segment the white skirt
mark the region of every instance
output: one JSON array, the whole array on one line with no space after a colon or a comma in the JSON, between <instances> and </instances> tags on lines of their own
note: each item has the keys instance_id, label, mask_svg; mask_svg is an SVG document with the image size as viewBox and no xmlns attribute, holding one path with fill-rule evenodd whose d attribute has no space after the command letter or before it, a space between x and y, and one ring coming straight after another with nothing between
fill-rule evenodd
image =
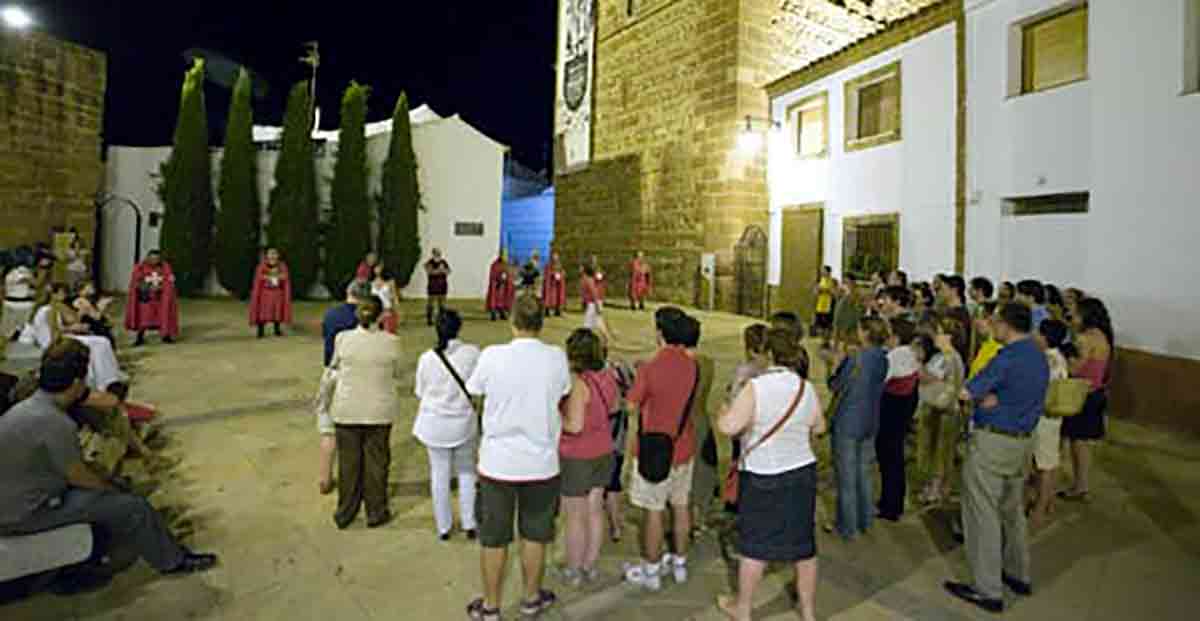
<instances>
[{"instance_id":1,"label":"white skirt","mask_svg":"<svg viewBox=\"0 0 1200 621\"><path fill-rule=\"evenodd\" d=\"M81 342L89 348L89 366L86 382L89 388L97 390L103 390L113 382L125 381L129 378L122 372L111 344L106 338L92 335L68 335L68 337Z\"/></svg>"},{"instance_id":2,"label":"white skirt","mask_svg":"<svg viewBox=\"0 0 1200 621\"><path fill-rule=\"evenodd\" d=\"M586 328L592 330L599 330L601 323L601 316L600 303L596 302L591 302L586 307L583 325Z\"/></svg>"},{"instance_id":3,"label":"white skirt","mask_svg":"<svg viewBox=\"0 0 1200 621\"><path fill-rule=\"evenodd\" d=\"M19 331L32 319L31 314L35 305L33 301L23 302L17 302L5 300L3 304L3 311L0 317L0 336L6 341Z\"/></svg>"}]
</instances>

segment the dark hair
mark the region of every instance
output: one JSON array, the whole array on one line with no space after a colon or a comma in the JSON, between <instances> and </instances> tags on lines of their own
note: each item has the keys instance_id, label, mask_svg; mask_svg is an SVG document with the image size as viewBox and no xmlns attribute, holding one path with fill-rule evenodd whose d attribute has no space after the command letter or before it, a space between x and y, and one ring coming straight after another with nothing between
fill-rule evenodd
<instances>
[{"instance_id":1,"label":"dark hair","mask_svg":"<svg viewBox=\"0 0 1200 621\"><path fill-rule=\"evenodd\" d=\"M940 315L935 320L937 329L941 332L950 336L952 345L956 351L965 352L967 348L967 340L968 330L959 319L950 315Z\"/></svg>"},{"instance_id":2,"label":"dark hair","mask_svg":"<svg viewBox=\"0 0 1200 621\"><path fill-rule=\"evenodd\" d=\"M909 281L908 280L908 276L905 271L897 269L892 272L900 279L902 286L907 286Z\"/></svg>"},{"instance_id":3,"label":"dark hair","mask_svg":"<svg viewBox=\"0 0 1200 621\"><path fill-rule=\"evenodd\" d=\"M1068 336L1069 328L1064 322L1053 319L1047 319L1042 321L1039 327L1039 333L1045 340L1049 348L1058 349L1062 346Z\"/></svg>"},{"instance_id":4,"label":"dark hair","mask_svg":"<svg viewBox=\"0 0 1200 621\"><path fill-rule=\"evenodd\" d=\"M916 288L920 296L926 307L930 307L934 305L936 301L932 288L928 283L917 283Z\"/></svg>"},{"instance_id":5,"label":"dark hair","mask_svg":"<svg viewBox=\"0 0 1200 621\"><path fill-rule=\"evenodd\" d=\"M832 273L832 267L828 265L824 265L822 269L823 269L824 272Z\"/></svg>"},{"instance_id":6,"label":"dark hair","mask_svg":"<svg viewBox=\"0 0 1200 621\"><path fill-rule=\"evenodd\" d=\"M448 346L449 342L458 337L460 331L463 323L460 315L457 311L450 309L442 309L437 316L435 324L435 330L438 340L435 350L439 352L444 352Z\"/></svg>"},{"instance_id":7,"label":"dark hair","mask_svg":"<svg viewBox=\"0 0 1200 621\"><path fill-rule=\"evenodd\" d=\"M796 313L788 311L782 311L774 313L770 318L771 327L774 329L783 329L788 331L797 343L801 342L805 338L806 332L805 327L802 320Z\"/></svg>"},{"instance_id":8,"label":"dark hair","mask_svg":"<svg viewBox=\"0 0 1200 621\"><path fill-rule=\"evenodd\" d=\"M145 258L148 258L152 256L161 256L162 252L158 249L151 249L145 254Z\"/></svg>"},{"instance_id":9,"label":"dark hair","mask_svg":"<svg viewBox=\"0 0 1200 621\"><path fill-rule=\"evenodd\" d=\"M1008 281L1003 281L1000 286L999 290L1001 294L1007 289L1011 295L1015 293L1016 289L1012 282Z\"/></svg>"},{"instance_id":10,"label":"dark hair","mask_svg":"<svg viewBox=\"0 0 1200 621\"><path fill-rule=\"evenodd\" d=\"M1045 300L1045 291L1043 285L1039 281L1026 279L1018 282L1016 290L1019 294L1031 297L1036 305L1044 304Z\"/></svg>"},{"instance_id":11,"label":"dark hair","mask_svg":"<svg viewBox=\"0 0 1200 621\"><path fill-rule=\"evenodd\" d=\"M65 339L54 344L42 355L38 380L38 387L49 393L57 394L66 391L77 381L81 381L86 378L88 369L90 352L86 345L74 339Z\"/></svg>"},{"instance_id":12,"label":"dark hair","mask_svg":"<svg viewBox=\"0 0 1200 621\"><path fill-rule=\"evenodd\" d=\"M895 336L900 345L907 345L911 343L916 333L916 326L913 322L903 318L895 318L890 321L890 328L891 334Z\"/></svg>"},{"instance_id":13,"label":"dark hair","mask_svg":"<svg viewBox=\"0 0 1200 621\"><path fill-rule=\"evenodd\" d=\"M991 298L994 293L994 287L992 282L988 278L982 277L975 277L970 282L971 289L976 289L982 292L985 298Z\"/></svg>"},{"instance_id":14,"label":"dark hair","mask_svg":"<svg viewBox=\"0 0 1200 621\"><path fill-rule=\"evenodd\" d=\"M566 342L566 352L571 370L578 373L585 371L598 371L603 369L605 365L602 340L600 336L588 328L578 328L568 338Z\"/></svg>"},{"instance_id":15,"label":"dark hair","mask_svg":"<svg viewBox=\"0 0 1200 621\"><path fill-rule=\"evenodd\" d=\"M889 330L887 324L883 319L875 317L865 317L858 322L860 328L866 335L868 343L864 343L864 345L882 346L886 341L889 334Z\"/></svg>"},{"instance_id":16,"label":"dark hair","mask_svg":"<svg viewBox=\"0 0 1200 621\"><path fill-rule=\"evenodd\" d=\"M744 328L743 337L744 347L749 351L760 353L767 350L767 337L770 327L765 324L757 323Z\"/></svg>"},{"instance_id":17,"label":"dark hair","mask_svg":"<svg viewBox=\"0 0 1200 621\"><path fill-rule=\"evenodd\" d=\"M803 375L807 374L807 357L801 344L795 340L791 331L785 328L771 328L767 333L767 349L770 353L775 364L792 368L796 368L801 362L805 368Z\"/></svg>"},{"instance_id":18,"label":"dark hair","mask_svg":"<svg viewBox=\"0 0 1200 621\"><path fill-rule=\"evenodd\" d=\"M591 277L595 275L595 270L592 266L588 264L584 264L582 268L583 273L588 276Z\"/></svg>"},{"instance_id":19,"label":"dark hair","mask_svg":"<svg viewBox=\"0 0 1200 621\"><path fill-rule=\"evenodd\" d=\"M966 284L963 278L958 275L950 275L943 278L943 282L955 291L959 301L963 301L967 298L965 294L966 288Z\"/></svg>"},{"instance_id":20,"label":"dark hair","mask_svg":"<svg viewBox=\"0 0 1200 621\"><path fill-rule=\"evenodd\" d=\"M540 300L533 294L526 292L517 297L513 305L512 314L512 322L516 329L525 332L539 333L542 329L544 320L543 313L543 307Z\"/></svg>"},{"instance_id":21,"label":"dark hair","mask_svg":"<svg viewBox=\"0 0 1200 621\"><path fill-rule=\"evenodd\" d=\"M701 322L691 315L686 315L682 322L682 329L683 345L688 348L694 348L698 346L701 336Z\"/></svg>"},{"instance_id":22,"label":"dark hair","mask_svg":"<svg viewBox=\"0 0 1200 621\"><path fill-rule=\"evenodd\" d=\"M882 295L890 299L903 308L910 308L913 304L913 296L910 290L904 286L894 285L889 285L882 291Z\"/></svg>"},{"instance_id":23,"label":"dark hair","mask_svg":"<svg viewBox=\"0 0 1200 621\"><path fill-rule=\"evenodd\" d=\"M920 348L924 353L924 360L927 362L931 358L936 348L933 338L929 334L923 333L916 336L913 341L912 346L916 348Z\"/></svg>"},{"instance_id":24,"label":"dark hair","mask_svg":"<svg viewBox=\"0 0 1200 621\"><path fill-rule=\"evenodd\" d=\"M1104 334L1111 348L1116 344L1110 316L1106 307L1102 301L1097 298L1085 298L1079 302L1078 307L1080 324L1083 330L1098 329Z\"/></svg>"},{"instance_id":25,"label":"dark hair","mask_svg":"<svg viewBox=\"0 0 1200 621\"><path fill-rule=\"evenodd\" d=\"M355 311L355 315L360 327L370 327L377 323L382 312L383 305L381 299L377 296L371 295L360 299Z\"/></svg>"},{"instance_id":26,"label":"dark hair","mask_svg":"<svg viewBox=\"0 0 1200 621\"><path fill-rule=\"evenodd\" d=\"M1065 301L1059 289L1055 286L1051 284L1046 284L1044 287L1046 302L1050 305L1062 307L1065 306Z\"/></svg>"},{"instance_id":27,"label":"dark hair","mask_svg":"<svg viewBox=\"0 0 1200 621\"><path fill-rule=\"evenodd\" d=\"M1016 303L1007 303L1000 310L1000 319L1011 328L1020 333L1029 333L1032 327L1032 310L1022 304Z\"/></svg>"},{"instance_id":28,"label":"dark hair","mask_svg":"<svg viewBox=\"0 0 1200 621\"><path fill-rule=\"evenodd\" d=\"M988 300L981 303L980 307L986 317L990 318L995 315L999 302L992 300Z\"/></svg>"}]
</instances>

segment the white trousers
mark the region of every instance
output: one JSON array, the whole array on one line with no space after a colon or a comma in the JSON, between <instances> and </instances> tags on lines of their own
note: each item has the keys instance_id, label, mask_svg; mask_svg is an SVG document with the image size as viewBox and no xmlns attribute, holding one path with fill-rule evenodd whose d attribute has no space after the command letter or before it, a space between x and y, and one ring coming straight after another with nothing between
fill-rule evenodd
<instances>
[{"instance_id":1,"label":"white trousers","mask_svg":"<svg viewBox=\"0 0 1200 621\"><path fill-rule=\"evenodd\" d=\"M453 448L427 447L430 464L430 485L435 521L439 535L450 532L453 527L453 511L450 485L452 476L457 476L458 480L460 518L463 530L472 530L477 528L475 516L477 440L473 438L462 444Z\"/></svg>"},{"instance_id":2,"label":"white trousers","mask_svg":"<svg viewBox=\"0 0 1200 621\"><path fill-rule=\"evenodd\" d=\"M119 381L125 381L129 378L122 372L111 344L106 338L92 335L68 335L68 337L81 342L89 348L89 366L86 381L88 387L97 390L104 390L109 384Z\"/></svg>"}]
</instances>

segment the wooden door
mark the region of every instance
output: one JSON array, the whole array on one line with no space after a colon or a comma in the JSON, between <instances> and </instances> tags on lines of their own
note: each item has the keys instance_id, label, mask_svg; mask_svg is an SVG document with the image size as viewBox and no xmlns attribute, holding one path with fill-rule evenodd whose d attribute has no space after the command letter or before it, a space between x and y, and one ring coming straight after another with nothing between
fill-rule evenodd
<instances>
[{"instance_id":1,"label":"wooden door","mask_svg":"<svg viewBox=\"0 0 1200 621\"><path fill-rule=\"evenodd\" d=\"M781 278L778 298L774 304L775 310L796 312L810 324L813 319L815 299L813 287L817 280L822 263L823 251L823 207L818 206L790 208L783 210L781 265Z\"/></svg>"}]
</instances>

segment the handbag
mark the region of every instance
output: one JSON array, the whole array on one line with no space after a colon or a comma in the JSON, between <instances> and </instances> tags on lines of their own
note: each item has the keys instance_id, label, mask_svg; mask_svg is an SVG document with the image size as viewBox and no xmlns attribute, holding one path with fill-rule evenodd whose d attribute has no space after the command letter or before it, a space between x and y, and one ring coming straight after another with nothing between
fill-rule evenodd
<instances>
[{"instance_id":1,"label":"handbag","mask_svg":"<svg viewBox=\"0 0 1200 621\"><path fill-rule=\"evenodd\" d=\"M1045 407L1045 414L1050 417L1070 417L1081 413L1091 390L1091 385L1088 380L1076 378L1050 380L1046 394Z\"/></svg>"},{"instance_id":2,"label":"handbag","mask_svg":"<svg viewBox=\"0 0 1200 621\"><path fill-rule=\"evenodd\" d=\"M679 428L675 435L658 432L643 433L645 427L644 412L640 413L638 436L638 472L646 482L654 484L660 483L669 477L672 466L675 441L683 432L691 412L693 402L700 380L700 367L696 364L696 378L681 416Z\"/></svg>"},{"instance_id":3,"label":"handbag","mask_svg":"<svg viewBox=\"0 0 1200 621\"><path fill-rule=\"evenodd\" d=\"M724 480L721 493L723 501L729 504L736 504L738 500L740 477L740 471L750 453L762 445L780 430L791 418L802 399L804 394L806 381L801 377L800 387L788 408L784 416L779 419L759 440L742 452L738 460L732 465Z\"/></svg>"},{"instance_id":4,"label":"handbag","mask_svg":"<svg viewBox=\"0 0 1200 621\"><path fill-rule=\"evenodd\" d=\"M959 369L947 355L944 360L951 367L947 376L944 380L922 388L920 394L920 399L933 408L939 410L953 410L958 403L959 387L961 381Z\"/></svg>"},{"instance_id":5,"label":"handbag","mask_svg":"<svg viewBox=\"0 0 1200 621\"><path fill-rule=\"evenodd\" d=\"M467 389L464 381L453 366L446 357L443 351L433 349L435 353L452 376L455 381L462 391L468 402L472 410L476 415L481 416L476 407L471 395Z\"/></svg>"}]
</instances>

